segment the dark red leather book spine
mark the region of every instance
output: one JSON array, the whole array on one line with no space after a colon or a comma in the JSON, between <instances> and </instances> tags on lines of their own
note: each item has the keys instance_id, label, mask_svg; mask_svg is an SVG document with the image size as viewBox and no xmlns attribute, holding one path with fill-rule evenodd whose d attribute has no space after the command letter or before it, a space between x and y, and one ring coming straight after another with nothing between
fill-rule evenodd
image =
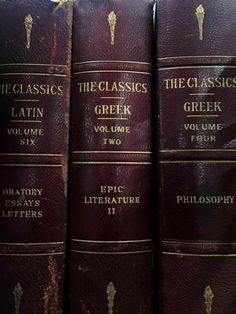
<instances>
[{"instance_id":1,"label":"dark red leather book spine","mask_svg":"<svg viewBox=\"0 0 236 314\"><path fill-rule=\"evenodd\" d=\"M44 314L58 314L62 312L65 242L67 161L69 97L70 72L72 8L71 2L60 2L41 0L21 1L0 1L0 48L0 169L0 291L0 313L5 314L27 314L31 313Z\"/></svg>"},{"instance_id":2,"label":"dark red leather book spine","mask_svg":"<svg viewBox=\"0 0 236 314\"><path fill-rule=\"evenodd\" d=\"M234 313L236 308L235 296L236 292L236 230L235 226L236 212L236 160L235 129L236 113L235 108L236 84L235 51L236 29L235 25L236 3L232 1L215 0L205 1L172 0L168 1L158 1L157 20L158 38L157 42L158 60L159 120L158 124L159 142L159 207L161 251L160 262L160 272L162 279L160 286L162 303L160 312L164 314Z\"/></svg>"},{"instance_id":3,"label":"dark red leather book spine","mask_svg":"<svg viewBox=\"0 0 236 314\"><path fill-rule=\"evenodd\" d=\"M72 110L72 152L71 191L72 210L71 225L71 272L70 287L71 313L143 313L148 314L152 313L152 252L151 229L151 133L151 107L152 77L151 73L152 51L152 13L153 1L133 0L127 1L83 0L74 2Z\"/></svg>"}]
</instances>

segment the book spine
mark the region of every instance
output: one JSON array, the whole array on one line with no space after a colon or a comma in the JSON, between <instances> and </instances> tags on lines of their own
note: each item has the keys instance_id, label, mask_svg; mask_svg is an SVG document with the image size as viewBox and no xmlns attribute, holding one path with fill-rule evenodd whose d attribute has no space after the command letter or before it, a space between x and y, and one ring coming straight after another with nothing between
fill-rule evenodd
<instances>
[{"instance_id":1,"label":"book spine","mask_svg":"<svg viewBox=\"0 0 236 314\"><path fill-rule=\"evenodd\" d=\"M71 302L70 313L152 313L152 259L151 222L151 152L151 111L152 77L151 73L152 51L152 1L135 0L127 1L86 1L74 1L72 108L72 130L71 201L72 205L71 224L71 265L70 296Z\"/></svg>"},{"instance_id":2,"label":"book spine","mask_svg":"<svg viewBox=\"0 0 236 314\"><path fill-rule=\"evenodd\" d=\"M235 40L235 25L231 19L236 12L235 2L225 5L224 1L181 1L158 1L157 17L158 37L157 43L158 59L159 118L158 122L159 142L159 210L161 250L160 259L160 275L162 279L160 286L162 304L160 312L164 314L232 313L235 309L236 277L234 270L236 266L236 234L235 229L236 209L235 169L236 163L235 130L236 113L234 106L236 78L234 49L231 42Z\"/></svg>"},{"instance_id":3,"label":"book spine","mask_svg":"<svg viewBox=\"0 0 236 314\"><path fill-rule=\"evenodd\" d=\"M35 313L39 314L54 313L62 313L65 244L66 204L67 157L70 74L72 11L72 5L68 2L63 5L44 0L34 1L0 1L0 26L1 30L0 41L0 176L0 274L1 292L0 303L1 313L8 314L24 314Z\"/></svg>"}]
</instances>

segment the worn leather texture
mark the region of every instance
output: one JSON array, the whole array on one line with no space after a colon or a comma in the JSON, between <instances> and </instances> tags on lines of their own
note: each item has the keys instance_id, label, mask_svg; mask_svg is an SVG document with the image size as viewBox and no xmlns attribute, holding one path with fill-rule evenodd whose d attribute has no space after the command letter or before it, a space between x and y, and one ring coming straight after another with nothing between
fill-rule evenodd
<instances>
[{"instance_id":1,"label":"worn leather texture","mask_svg":"<svg viewBox=\"0 0 236 314\"><path fill-rule=\"evenodd\" d=\"M159 62L160 66L171 66L201 64L235 64L236 59L235 54L235 47L234 43L236 39L236 35L234 31L235 27L235 5L234 1L214 0L205 1L191 0L180 0L176 1L170 0L157 0L158 27L157 30L158 41L157 45ZM200 7L202 5L203 9Z\"/></svg>"},{"instance_id":2,"label":"worn leather texture","mask_svg":"<svg viewBox=\"0 0 236 314\"><path fill-rule=\"evenodd\" d=\"M158 144L159 210L158 235L160 252L159 257L159 281L160 313L165 314L233 313L236 307L235 302L236 285L234 275L234 268L236 264L236 234L234 225L236 204L235 197L235 167L236 163L235 134L235 126L236 116L234 107L236 74L235 67L235 20L236 6L235 2L218 0L214 1L160 0L157 7L157 41L158 113L157 120Z\"/></svg>"},{"instance_id":3,"label":"worn leather texture","mask_svg":"<svg viewBox=\"0 0 236 314\"><path fill-rule=\"evenodd\" d=\"M5 314L31 314L62 314L63 294L66 214L67 206L67 167L70 77L72 17L72 7L71 2L60 4L45 0L39 1L35 0L23 1L0 1L0 26L1 30L0 41L0 161L0 202L1 206L0 217L0 313Z\"/></svg>"},{"instance_id":4,"label":"worn leather texture","mask_svg":"<svg viewBox=\"0 0 236 314\"><path fill-rule=\"evenodd\" d=\"M152 199L151 184L152 170L151 166L152 156L151 130L152 110L152 75L151 71L152 53L152 13L153 1L124 1L86 1L74 1L73 42L73 59L71 144L72 148L71 161L71 239L70 314L89 313L141 313L152 314L152 260L151 217Z\"/></svg>"}]
</instances>

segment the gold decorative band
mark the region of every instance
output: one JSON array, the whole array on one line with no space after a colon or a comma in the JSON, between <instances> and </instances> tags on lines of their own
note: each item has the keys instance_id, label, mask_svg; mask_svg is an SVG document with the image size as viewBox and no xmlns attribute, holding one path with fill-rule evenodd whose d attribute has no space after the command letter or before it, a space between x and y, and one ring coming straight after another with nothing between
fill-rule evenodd
<instances>
[{"instance_id":1,"label":"gold decorative band","mask_svg":"<svg viewBox=\"0 0 236 314\"><path fill-rule=\"evenodd\" d=\"M42 157L40 156L45 157L63 157L63 154L58 154L42 153L37 153L39 154L31 153L0 153L0 156L37 156Z\"/></svg>"},{"instance_id":2,"label":"gold decorative band","mask_svg":"<svg viewBox=\"0 0 236 314\"><path fill-rule=\"evenodd\" d=\"M236 66L226 65L213 65L199 66L195 65L197 66L185 66L167 67L159 68L158 71L176 70L189 69L199 68L203 69L201 68L207 68L205 69L210 68L236 68Z\"/></svg>"},{"instance_id":3,"label":"gold decorative band","mask_svg":"<svg viewBox=\"0 0 236 314\"><path fill-rule=\"evenodd\" d=\"M222 242L206 241L196 241L198 242L191 241L187 241L181 240L183 241L173 240L164 240L160 241L164 244L179 245L236 245L236 242Z\"/></svg>"},{"instance_id":4,"label":"gold decorative band","mask_svg":"<svg viewBox=\"0 0 236 314\"><path fill-rule=\"evenodd\" d=\"M236 160L163 160L159 162L161 163L159 164L174 164L191 163L236 163Z\"/></svg>"},{"instance_id":5,"label":"gold decorative band","mask_svg":"<svg viewBox=\"0 0 236 314\"><path fill-rule=\"evenodd\" d=\"M83 165L84 164L90 165L88 164L96 165L114 165L112 164L119 165L149 165L152 163L150 162L124 162L116 161L118 162L114 161L81 161L77 162L73 162L73 164L77 165L79 164Z\"/></svg>"},{"instance_id":6,"label":"gold decorative band","mask_svg":"<svg viewBox=\"0 0 236 314\"><path fill-rule=\"evenodd\" d=\"M50 256L63 255L66 253L64 252L52 252L48 253L37 253L33 254L33 253L31 254L25 253L26 254L22 253L0 253L0 256Z\"/></svg>"},{"instance_id":7,"label":"gold decorative band","mask_svg":"<svg viewBox=\"0 0 236 314\"><path fill-rule=\"evenodd\" d=\"M39 102L39 99L14 99L15 102Z\"/></svg>"},{"instance_id":8,"label":"gold decorative band","mask_svg":"<svg viewBox=\"0 0 236 314\"><path fill-rule=\"evenodd\" d=\"M90 70L86 71L75 72L72 74L76 75L95 73L122 73L135 74L150 75L153 73L149 72L135 71L123 70Z\"/></svg>"},{"instance_id":9,"label":"gold decorative band","mask_svg":"<svg viewBox=\"0 0 236 314\"><path fill-rule=\"evenodd\" d=\"M152 152L150 151L74 151L71 153L78 154L152 154Z\"/></svg>"},{"instance_id":10,"label":"gold decorative band","mask_svg":"<svg viewBox=\"0 0 236 314\"><path fill-rule=\"evenodd\" d=\"M45 64L29 63L2 63L1 65L0 63L0 67L3 66L48 66L63 67L68 68L68 66L67 65L55 64Z\"/></svg>"},{"instance_id":11,"label":"gold decorative band","mask_svg":"<svg viewBox=\"0 0 236 314\"><path fill-rule=\"evenodd\" d=\"M167 152L171 152L169 153L174 152L229 152L227 151L232 152L236 152L236 149L230 149L232 148L224 149L220 149L214 148L216 149L163 149L159 151L164 153Z\"/></svg>"},{"instance_id":12,"label":"gold decorative band","mask_svg":"<svg viewBox=\"0 0 236 314\"><path fill-rule=\"evenodd\" d=\"M22 75L37 76L47 76L62 77L67 77L67 75L65 74L59 74L43 73L34 73L30 72L26 73L24 71L24 73L22 72L18 73L11 72L7 73L0 73L0 76L7 76Z\"/></svg>"},{"instance_id":13,"label":"gold decorative band","mask_svg":"<svg viewBox=\"0 0 236 314\"><path fill-rule=\"evenodd\" d=\"M5 242L0 242L0 245L18 246L30 246L45 245L58 245L65 244L65 242L50 242L34 243L31 242L27 243L21 243Z\"/></svg>"},{"instance_id":14,"label":"gold decorative band","mask_svg":"<svg viewBox=\"0 0 236 314\"><path fill-rule=\"evenodd\" d=\"M169 255L183 257L181 256L197 257L197 256L200 257L236 257L236 254L213 254L215 253L209 254L204 254L198 253L200 254L195 253L197 254L186 253L168 252L162 252L163 255Z\"/></svg>"},{"instance_id":15,"label":"gold decorative band","mask_svg":"<svg viewBox=\"0 0 236 314\"><path fill-rule=\"evenodd\" d=\"M206 58L236 58L236 55L234 56L227 55L229 56L223 55L208 55L204 56L173 56L161 57L157 59L160 60L167 60L184 59L189 59Z\"/></svg>"},{"instance_id":16,"label":"gold decorative band","mask_svg":"<svg viewBox=\"0 0 236 314\"><path fill-rule=\"evenodd\" d=\"M214 115L200 114L195 114L193 115L187 115L188 118L197 118L195 117L200 118L200 117L207 118L212 118L219 117L219 115Z\"/></svg>"},{"instance_id":17,"label":"gold decorative band","mask_svg":"<svg viewBox=\"0 0 236 314\"><path fill-rule=\"evenodd\" d=\"M135 254L150 253L153 251L151 250L135 251L118 252L108 252L102 251L104 252L87 251L75 250L71 250L71 252L85 254L103 255L122 255Z\"/></svg>"},{"instance_id":18,"label":"gold decorative band","mask_svg":"<svg viewBox=\"0 0 236 314\"><path fill-rule=\"evenodd\" d=\"M134 61L122 60L93 60L89 61L77 62L73 63L73 65L80 65L94 63L125 63L134 64L147 65L151 65L151 63L145 62Z\"/></svg>"},{"instance_id":19,"label":"gold decorative band","mask_svg":"<svg viewBox=\"0 0 236 314\"><path fill-rule=\"evenodd\" d=\"M61 164L0 164L0 167L48 167L59 168L64 166Z\"/></svg>"},{"instance_id":20,"label":"gold decorative band","mask_svg":"<svg viewBox=\"0 0 236 314\"><path fill-rule=\"evenodd\" d=\"M75 239L72 239L73 242L88 243L102 243L106 244L106 243L110 244L109 243L113 244L118 243L137 243L152 242L152 240L151 239L135 240L130 240L114 241L108 241L110 240L106 241L92 240Z\"/></svg>"},{"instance_id":21,"label":"gold decorative band","mask_svg":"<svg viewBox=\"0 0 236 314\"><path fill-rule=\"evenodd\" d=\"M191 93L188 95L193 96L212 96L216 94L214 93Z\"/></svg>"},{"instance_id":22,"label":"gold decorative band","mask_svg":"<svg viewBox=\"0 0 236 314\"><path fill-rule=\"evenodd\" d=\"M100 96L100 99L125 99L125 97L121 96Z\"/></svg>"},{"instance_id":23,"label":"gold decorative band","mask_svg":"<svg viewBox=\"0 0 236 314\"><path fill-rule=\"evenodd\" d=\"M12 122L19 123L42 123L42 121L40 120L10 120L11 124Z\"/></svg>"}]
</instances>

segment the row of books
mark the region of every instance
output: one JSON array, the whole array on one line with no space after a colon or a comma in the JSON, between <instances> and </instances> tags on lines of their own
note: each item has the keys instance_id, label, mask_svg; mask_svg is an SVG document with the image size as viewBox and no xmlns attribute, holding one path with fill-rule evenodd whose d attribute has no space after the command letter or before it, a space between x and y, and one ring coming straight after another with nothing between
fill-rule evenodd
<instances>
[{"instance_id":1,"label":"row of books","mask_svg":"<svg viewBox=\"0 0 236 314\"><path fill-rule=\"evenodd\" d=\"M236 57L234 51L236 3L229 0L125 0L33 0L0 1L0 172L0 290L0 314L104 314L142 314L235 313L236 278L234 269L236 265L235 200L235 165L236 161L234 93L236 86Z\"/></svg>"}]
</instances>

